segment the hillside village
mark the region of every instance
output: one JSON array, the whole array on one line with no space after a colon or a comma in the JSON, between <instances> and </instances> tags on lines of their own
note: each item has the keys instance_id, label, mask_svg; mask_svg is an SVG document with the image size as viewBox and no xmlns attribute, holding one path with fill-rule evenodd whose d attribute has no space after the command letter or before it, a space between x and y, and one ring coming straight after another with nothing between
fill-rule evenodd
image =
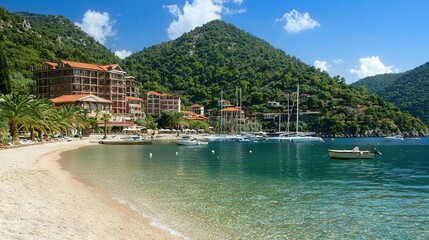
<instances>
[{"instance_id":1,"label":"hillside village","mask_svg":"<svg viewBox=\"0 0 429 240\"><path fill-rule=\"evenodd\" d=\"M266 42L222 21L216 20L199 27L175 40L154 46L120 60L105 48L63 17L37 15L26 13L12 14L1 8L3 41L0 45L4 59L3 64L4 74L11 82L9 89L1 91L5 95L12 92L38 99L48 99L58 108L71 105L83 110L86 123L68 123L74 126L80 125L85 126L73 129L76 134L106 131L101 128L108 126L111 131L119 132L128 128L150 129L215 133L238 133L243 131L264 132L300 131L313 132L319 136L336 137L383 136L398 134L409 136L427 136L428 127L418 119L400 111L397 107L375 95L367 93L364 87L350 87L340 75L332 77L271 46ZM69 126L56 129L66 135L70 132ZM8 138L7 127L2 127L2 138ZM27 53L32 58L24 58L22 53ZM296 93L299 85L301 90L297 97ZM75 35L80 39L71 39Z\"/></svg>"}]
</instances>

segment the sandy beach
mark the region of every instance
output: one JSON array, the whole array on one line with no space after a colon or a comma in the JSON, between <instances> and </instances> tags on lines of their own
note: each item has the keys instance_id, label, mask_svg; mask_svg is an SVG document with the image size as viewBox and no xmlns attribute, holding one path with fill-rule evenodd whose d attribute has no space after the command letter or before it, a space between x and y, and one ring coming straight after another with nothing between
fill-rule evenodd
<instances>
[{"instance_id":1,"label":"sandy beach","mask_svg":"<svg viewBox=\"0 0 429 240\"><path fill-rule=\"evenodd\" d=\"M177 237L170 234L166 231L154 226L148 221L124 206L112 200L108 194L100 192L74 179L71 174L61 169L58 160L61 152L92 144L86 140L77 140L70 142L60 142L9 149L0 150L0 233L3 239L176 239Z\"/></svg>"}]
</instances>

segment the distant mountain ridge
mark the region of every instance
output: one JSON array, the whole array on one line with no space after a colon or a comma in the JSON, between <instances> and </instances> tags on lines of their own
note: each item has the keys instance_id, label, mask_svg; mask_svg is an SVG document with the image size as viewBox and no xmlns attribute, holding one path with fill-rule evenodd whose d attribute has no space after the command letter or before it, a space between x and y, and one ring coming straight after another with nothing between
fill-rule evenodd
<instances>
[{"instance_id":1,"label":"distant mountain ridge","mask_svg":"<svg viewBox=\"0 0 429 240\"><path fill-rule=\"evenodd\" d=\"M377 92L378 95L387 101L392 102L402 110L408 112L414 116L419 117L424 122L429 125L429 62L405 73L399 78Z\"/></svg>"},{"instance_id":2,"label":"distant mountain ridge","mask_svg":"<svg viewBox=\"0 0 429 240\"><path fill-rule=\"evenodd\" d=\"M22 73L26 77L30 78L32 75L31 71L33 67L38 65L44 61L57 61L63 59L74 61L88 62L100 64L120 63L120 59L114 55L111 51L96 41L69 20L64 17L58 16L49 16L22 12L13 14L0 7L0 28L1 38L0 45L5 51L10 70Z\"/></svg>"},{"instance_id":3,"label":"distant mountain ridge","mask_svg":"<svg viewBox=\"0 0 429 240\"><path fill-rule=\"evenodd\" d=\"M428 62L418 67L403 73L378 75L362 79L351 85L356 87L361 86L365 86L368 92L376 94L385 100L394 104L399 107L403 111L407 112L412 115L421 119L429 126L429 62Z\"/></svg>"},{"instance_id":4,"label":"distant mountain ridge","mask_svg":"<svg viewBox=\"0 0 429 240\"><path fill-rule=\"evenodd\" d=\"M401 77L404 73L387 73L383 74L380 74L373 76L368 77L361 79L356 82L355 82L350 85L354 87L364 86L366 89L368 93L376 93L396 80Z\"/></svg>"}]
</instances>

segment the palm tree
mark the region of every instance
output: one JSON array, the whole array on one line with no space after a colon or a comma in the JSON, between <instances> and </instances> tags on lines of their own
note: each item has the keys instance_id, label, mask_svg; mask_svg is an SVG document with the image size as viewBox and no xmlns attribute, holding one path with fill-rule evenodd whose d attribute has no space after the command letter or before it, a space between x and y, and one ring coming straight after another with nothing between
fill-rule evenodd
<instances>
[{"instance_id":1,"label":"palm tree","mask_svg":"<svg viewBox=\"0 0 429 240\"><path fill-rule=\"evenodd\" d=\"M67 104L69 105L64 105L60 107L58 115L57 120L60 124L64 134L68 135L71 128L78 128L82 125L84 121L81 113L82 111L80 106L71 105Z\"/></svg>"},{"instance_id":2,"label":"palm tree","mask_svg":"<svg viewBox=\"0 0 429 240\"><path fill-rule=\"evenodd\" d=\"M31 140L34 141L34 131L38 132L39 138L42 139L44 131L53 129L58 130L54 121L55 117L58 113L57 110L51 101L47 99L36 99L31 102L32 117L26 124L30 132Z\"/></svg>"},{"instance_id":3,"label":"palm tree","mask_svg":"<svg viewBox=\"0 0 429 240\"><path fill-rule=\"evenodd\" d=\"M104 121L104 139L108 138L107 137L107 122L109 122L111 118L111 115L108 113L104 113L102 116L101 120Z\"/></svg>"},{"instance_id":4,"label":"palm tree","mask_svg":"<svg viewBox=\"0 0 429 240\"><path fill-rule=\"evenodd\" d=\"M32 112L31 103L34 99L28 96L21 95L14 93L3 96L0 99L0 117L6 120L8 124L9 128L9 132L12 137L12 142L16 144L18 143L19 139L18 131L20 126L27 123L31 121L32 117Z\"/></svg>"}]
</instances>

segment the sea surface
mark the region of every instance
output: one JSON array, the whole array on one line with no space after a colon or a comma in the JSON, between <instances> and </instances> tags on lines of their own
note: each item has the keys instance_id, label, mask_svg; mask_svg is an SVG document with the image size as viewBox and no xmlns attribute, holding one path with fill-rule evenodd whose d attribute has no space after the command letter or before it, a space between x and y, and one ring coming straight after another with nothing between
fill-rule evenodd
<instances>
[{"instance_id":1,"label":"sea surface","mask_svg":"<svg viewBox=\"0 0 429 240\"><path fill-rule=\"evenodd\" d=\"M63 153L61 163L64 168L87 183L110 193L113 199L128 206L153 224L185 239L429 239L429 139L409 140L398 142L387 142L382 138L327 139L322 143L210 143L206 146L179 146L173 143L137 146L99 145L79 149ZM375 147L383 153L372 160L330 160L326 149L351 149L356 146L369 151Z\"/></svg>"}]
</instances>

